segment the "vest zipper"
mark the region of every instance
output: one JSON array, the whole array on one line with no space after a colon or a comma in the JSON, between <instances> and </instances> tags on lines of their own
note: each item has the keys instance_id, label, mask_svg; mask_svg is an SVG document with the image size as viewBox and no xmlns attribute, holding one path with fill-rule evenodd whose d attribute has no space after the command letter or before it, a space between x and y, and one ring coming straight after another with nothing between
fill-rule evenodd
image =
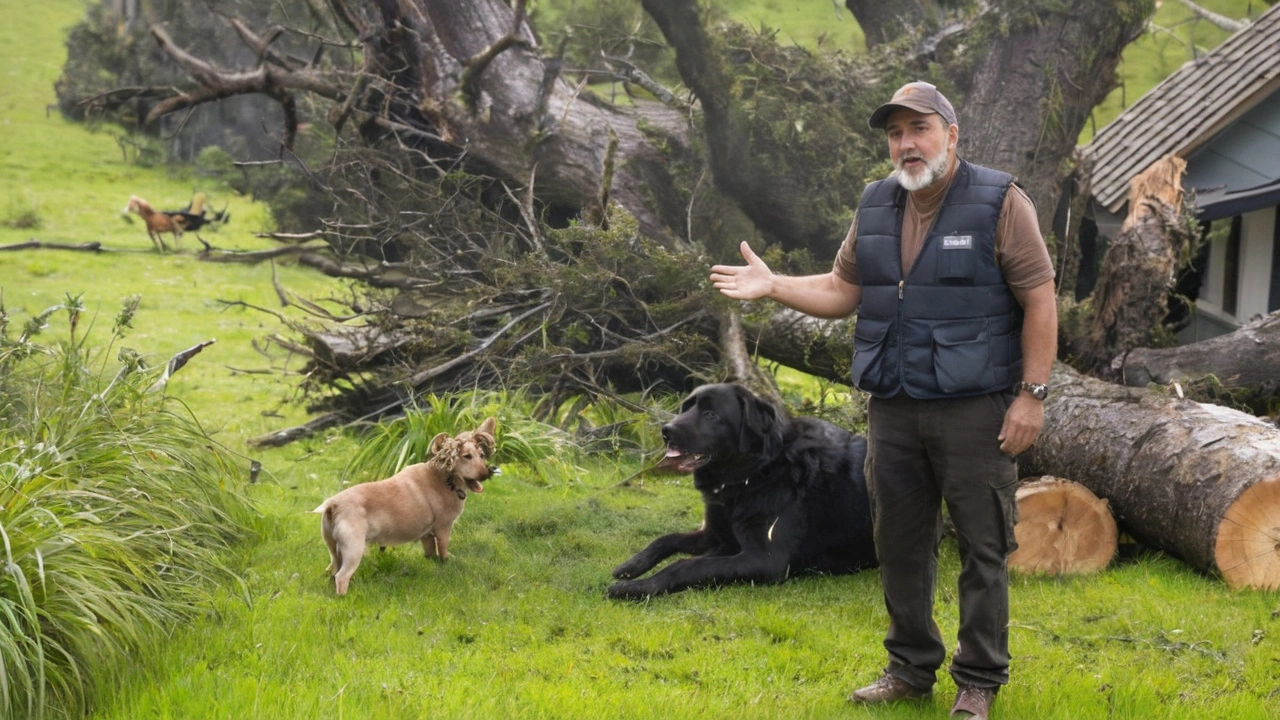
<instances>
[{"instance_id":1,"label":"vest zipper","mask_svg":"<svg viewBox=\"0 0 1280 720\"><path fill-rule=\"evenodd\" d=\"M903 300L904 296L904 286L905 280L900 280L898 284L898 300Z\"/></svg>"}]
</instances>

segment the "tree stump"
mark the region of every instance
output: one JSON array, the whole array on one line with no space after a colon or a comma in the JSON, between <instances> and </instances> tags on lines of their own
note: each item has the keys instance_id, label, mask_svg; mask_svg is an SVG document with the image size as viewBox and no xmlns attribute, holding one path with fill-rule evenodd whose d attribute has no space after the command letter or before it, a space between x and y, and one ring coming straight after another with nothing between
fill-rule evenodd
<instances>
[{"instance_id":1,"label":"tree stump","mask_svg":"<svg viewBox=\"0 0 1280 720\"><path fill-rule=\"evenodd\" d=\"M1057 362L1051 378L1051 393L1045 405L1045 427L1039 440L1018 459L1024 474L1069 477L1109 501L1119 527L1139 541L1183 560L1202 571L1220 573L1231 587L1280 588L1280 429L1253 416L1223 407L1172 397L1151 390L1119 386L1084 376Z\"/></svg>"},{"instance_id":2,"label":"tree stump","mask_svg":"<svg viewBox=\"0 0 1280 720\"><path fill-rule=\"evenodd\" d=\"M1008 559L1009 567L1015 571L1032 574L1086 574L1099 571L1108 566L1118 549L1118 529L1107 502L1079 483L1050 476L1022 484L1016 492L1019 517L1014 533L1019 547Z\"/></svg>"}]
</instances>

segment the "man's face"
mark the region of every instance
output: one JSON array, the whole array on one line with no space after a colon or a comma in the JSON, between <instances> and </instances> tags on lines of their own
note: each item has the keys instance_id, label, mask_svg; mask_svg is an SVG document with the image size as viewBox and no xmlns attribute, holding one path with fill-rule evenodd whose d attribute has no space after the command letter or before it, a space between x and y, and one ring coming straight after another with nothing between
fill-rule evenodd
<instances>
[{"instance_id":1,"label":"man's face","mask_svg":"<svg viewBox=\"0 0 1280 720\"><path fill-rule=\"evenodd\" d=\"M948 169L958 134L958 128L953 125L947 125L940 115L922 113L906 108L900 108L893 111L888 117L885 128L894 165L899 183L910 192L929 187L943 177Z\"/></svg>"}]
</instances>

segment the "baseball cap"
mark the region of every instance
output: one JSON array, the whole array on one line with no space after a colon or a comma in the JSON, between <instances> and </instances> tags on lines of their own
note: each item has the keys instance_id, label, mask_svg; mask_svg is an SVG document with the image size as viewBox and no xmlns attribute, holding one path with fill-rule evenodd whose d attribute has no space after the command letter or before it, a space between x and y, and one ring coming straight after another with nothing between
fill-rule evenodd
<instances>
[{"instance_id":1,"label":"baseball cap","mask_svg":"<svg viewBox=\"0 0 1280 720\"><path fill-rule=\"evenodd\" d=\"M927 114L939 114L947 124L957 124L955 109L944 95L932 84L922 81L916 81L906 84L897 90L890 101L880 106L872 113L869 122L871 128L879 129L884 128L889 114L900 106Z\"/></svg>"}]
</instances>

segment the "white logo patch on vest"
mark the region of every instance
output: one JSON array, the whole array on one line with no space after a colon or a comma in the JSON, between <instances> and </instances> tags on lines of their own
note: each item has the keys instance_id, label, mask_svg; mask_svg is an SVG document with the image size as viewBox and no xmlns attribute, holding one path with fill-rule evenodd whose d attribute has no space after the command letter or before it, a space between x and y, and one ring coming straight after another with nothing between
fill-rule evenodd
<instances>
[{"instance_id":1,"label":"white logo patch on vest","mask_svg":"<svg viewBox=\"0 0 1280 720\"><path fill-rule=\"evenodd\" d=\"M943 250L971 250L973 246L973 237L970 235L953 235L943 237Z\"/></svg>"}]
</instances>

